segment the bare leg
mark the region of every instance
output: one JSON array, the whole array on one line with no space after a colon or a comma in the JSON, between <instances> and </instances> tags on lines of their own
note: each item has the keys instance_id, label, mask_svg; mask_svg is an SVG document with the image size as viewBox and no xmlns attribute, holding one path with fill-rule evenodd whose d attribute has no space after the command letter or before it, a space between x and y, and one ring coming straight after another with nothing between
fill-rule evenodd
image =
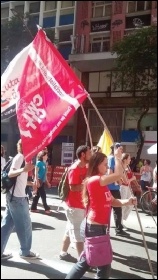
<instances>
[{"instance_id":1,"label":"bare leg","mask_svg":"<svg viewBox=\"0 0 158 280\"><path fill-rule=\"evenodd\" d=\"M64 236L63 240L62 249L60 249L64 252L67 252L70 245L70 240L69 236L65 235Z\"/></svg>"}]
</instances>

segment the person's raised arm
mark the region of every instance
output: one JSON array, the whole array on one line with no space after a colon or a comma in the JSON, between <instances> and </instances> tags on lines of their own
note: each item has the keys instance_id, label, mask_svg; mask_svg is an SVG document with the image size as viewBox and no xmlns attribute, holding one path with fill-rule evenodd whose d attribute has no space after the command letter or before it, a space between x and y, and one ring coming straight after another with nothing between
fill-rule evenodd
<instances>
[{"instance_id":1,"label":"person's raised arm","mask_svg":"<svg viewBox=\"0 0 158 280\"><path fill-rule=\"evenodd\" d=\"M124 173L123 168L121 162L121 157L122 153L120 149L118 147L117 150L116 149L114 153L115 159L115 168L114 173L107 175L102 175L100 178L100 185L103 186L113 183L117 181L123 177L123 171Z\"/></svg>"}]
</instances>

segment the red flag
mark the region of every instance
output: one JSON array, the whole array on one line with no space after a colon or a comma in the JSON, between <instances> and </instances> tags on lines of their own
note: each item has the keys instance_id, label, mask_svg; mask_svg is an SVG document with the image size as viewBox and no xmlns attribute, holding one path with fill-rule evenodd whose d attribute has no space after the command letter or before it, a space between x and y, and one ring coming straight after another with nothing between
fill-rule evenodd
<instances>
[{"instance_id":1,"label":"red flag","mask_svg":"<svg viewBox=\"0 0 158 280\"><path fill-rule=\"evenodd\" d=\"M18 87L20 99L17 105L17 113L18 123L22 141L23 151L26 161L28 161L41 150L46 146L55 138L77 110L80 105L86 98L88 94L79 80L55 47L46 36L43 30L39 30L31 45L23 72L21 80Z\"/></svg>"}]
</instances>

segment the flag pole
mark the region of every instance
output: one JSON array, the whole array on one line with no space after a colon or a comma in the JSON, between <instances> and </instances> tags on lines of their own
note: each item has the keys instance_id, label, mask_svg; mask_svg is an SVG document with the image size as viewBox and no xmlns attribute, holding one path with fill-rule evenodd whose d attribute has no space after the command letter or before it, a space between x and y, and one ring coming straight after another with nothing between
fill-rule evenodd
<instances>
[{"instance_id":1,"label":"flag pole","mask_svg":"<svg viewBox=\"0 0 158 280\"><path fill-rule=\"evenodd\" d=\"M134 207L136 211L136 213L140 227L142 236L143 237L143 241L147 256L148 260L148 262L151 274L153 279L155 279L154 274L153 268L152 266L150 257L147 245L145 238L145 235L144 234L142 225L140 217L137 206L135 205ZM124 171L125 177L128 183L128 180L127 174L122 163L121 161L121 163L122 167ZM128 184L128 186L130 190L132 197L134 197L134 194L132 189L130 185Z\"/></svg>"},{"instance_id":2,"label":"flag pole","mask_svg":"<svg viewBox=\"0 0 158 280\"><path fill-rule=\"evenodd\" d=\"M87 118L82 104L81 103L81 107L84 117L86 123L89 136L90 143L91 147L92 150L93 146L92 138L89 125L88 120Z\"/></svg>"},{"instance_id":3,"label":"flag pole","mask_svg":"<svg viewBox=\"0 0 158 280\"><path fill-rule=\"evenodd\" d=\"M107 129L107 131L111 137L114 143L114 140L106 124L99 111L93 101L89 95L88 94L88 98L90 102L96 111L96 112L98 115L101 121L102 122L105 129L106 131Z\"/></svg>"}]
</instances>

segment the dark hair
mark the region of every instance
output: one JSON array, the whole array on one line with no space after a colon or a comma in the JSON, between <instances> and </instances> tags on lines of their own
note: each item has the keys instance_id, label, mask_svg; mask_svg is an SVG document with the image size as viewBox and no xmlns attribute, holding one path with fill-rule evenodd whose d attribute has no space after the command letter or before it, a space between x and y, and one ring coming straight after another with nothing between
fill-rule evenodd
<instances>
[{"instance_id":1,"label":"dark hair","mask_svg":"<svg viewBox=\"0 0 158 280\"><path fill-rule=\"evenodd\" d=\"M37 160L39 161L43 161L43 157L48 154L47 153L46 151L40 151L37 155Z\"/></svg>"},{"instance_id":2,"label":"dark hair","mask_svg":"<svg viewBox=\"0 0 158 280\"><path fill-rule=\"evenodd\" d=\"M82 153L86 153L89 148L87 145L82 145L78 147L76 151L76 156L79 160L81 157Z\"/></svg>"},{"instance_id":3,"label":"dark hair","mask_svg":"<svg viewBox=\"0 0 158 280\"><path fill-rule=\"evenodd\" d=\"M146 161L149 166L151 163L152 162L148 159L144 160Z\"/></svg>"},{"instance_id":4,"label":"dark hair","mask_svg":"<svg viewBox=\"0 0 158 280\"><path fill-rule=\"evenodd\" d=\"M87 179L92 176L98 175L99 172L98 167L104 160L106 157L107 159L106 155L100 152L97 152L93 154L90 159L89 162L87 174L87 178L85 179L83 189L82 196L82 200L85 207L88 205L89 201L89 197L86 185L87 185Z\"/></svg>"},{"instance_id":5,"label":"dark hair","mask_svg":"<svg viewBox=\"0 0 158 280\"><path fill-rule=\"evenodd\" d=\"M22 144L22 140L20 138L19 141L17 143L17 149L18 153L22 153L23 155Z\"/></svg>"}]
</instances>

